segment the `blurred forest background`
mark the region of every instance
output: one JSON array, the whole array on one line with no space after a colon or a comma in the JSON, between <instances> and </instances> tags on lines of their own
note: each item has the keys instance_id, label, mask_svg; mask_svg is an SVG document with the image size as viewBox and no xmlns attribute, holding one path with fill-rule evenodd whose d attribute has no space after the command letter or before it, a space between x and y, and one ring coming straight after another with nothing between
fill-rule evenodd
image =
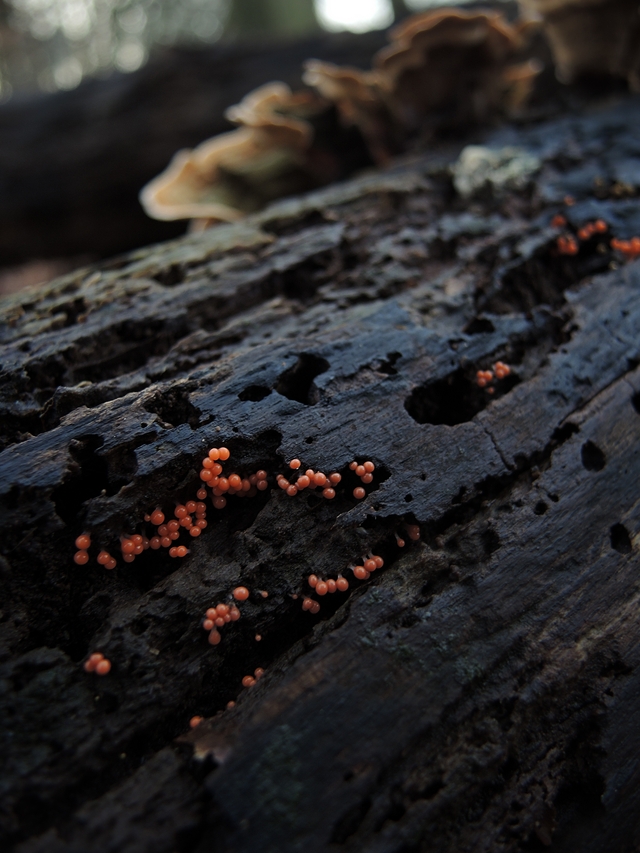
<instances>
[{"instance_id":1,"label":"blurred forest background","mask_svg":"<svg viewBox=\"0 0 640 853\"><path fill-rule=\"evenodd\" d=\"M184 233L188 222L159 222L146 217L137 198L141 188L164 169L174 153L232 128L223 112L257 86L280 79L294 88L301 86L302 62L312 57L367 69L374 53L385 43L387 27L411 13L444 5L464 5L466 1L426 0L0 0L0 295L14 292L87 264Z\"/></svg>"},{"instance_id":2,"label":"blurred forest background","mask_svg":"<svg viewBox=\"0 0 640 853\"><path fill-rule=\"evenodd\" d=\"M87 76L100 76L114 71L130 72L142 67L155 47L163 45L201 45L228 40L307 36L320 30L361 32L385 28L407 13L445 4L446 0L0 0L0 103L13 96L38 90L48 92L75 88Z\"/></svg>"}]
</instances>

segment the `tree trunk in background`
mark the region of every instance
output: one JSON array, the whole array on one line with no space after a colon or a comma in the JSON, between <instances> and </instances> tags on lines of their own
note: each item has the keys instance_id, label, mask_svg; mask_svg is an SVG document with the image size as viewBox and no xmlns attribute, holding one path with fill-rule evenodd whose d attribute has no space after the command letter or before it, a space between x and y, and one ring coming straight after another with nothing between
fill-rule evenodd
<instances>
[{"instance_id":1,"label":"tree trunk in background","mask_svg":"<svg viewBox=\"0 0 640 853\"><path fill-rule=\"evenodd\" d=\"M319 29L313 0L232 0L226 31L228 35L237 37L256 36L264 37L283 36L305 36Z\"/></svg>"},{"instance_id":2,"label":"tree trunk in background","mask_svg":"<svg viewBox=\"0 0 640 853\"><path fill-rule=\"evenodd\" d=\"M393 8L395 20L398 21L407 16L411 10L407 6L404 0L391 0Z\"/></svg>"},{"instance_id":3,"label":"tree trunk in background","mask_svg":"<svg viewBox=\"0 0 640 853\"><path fill-rule=\"evenodd\" d=\"M72 275L2 305L0 512L0 705L2 752L0 847L20 853L461 853L634 851L640 845L640 578L640 266L612 252L609 240L640 235L638 99L600 106L485 134L493 149L523 147L540 162L534 183L468 199L455 193L450 170L460 147L437 146L393 168L281 203L241 223L160 245ZM210 446L230 448L226 472L268 471L268 490L207 510L208 526L197 539L182 533L190 552L183 561L152 549L110 572L95 562L100 547L118 555L120 534L154 533L142 517L160 504L168 514L197 491L202 458ZM312 469L343 474L331 501L310 488L291 497L275 485L276 473L295 478L287 462L297 456ZM250 590L238 621L222 627L222 643L210 646L202 622L206 609L229 600L239 584ZM557 237L598 218L610 225L567 256L558 252ZM307 582L310 575L349 578L349 591L321 596ZM355 500L353 459L377 466L364 500ZM482 389L476 377L500 360L512 366L510 375ZM349 569L373 552L386 563L362 582ZM83 660L100 650L113 664L105 677L83 671ZM93 538L88 565L74 564L75 538L87 530ZM316 616L301 606L308 594L322 605ZM250 689L241 682L258 668L266 674ZM192 714L208 718L186 735ZM549 224L560 212L568 220L561 230ZM421 527L422 541L410 540L414 523Z\"/></svg>"}]
</instances>

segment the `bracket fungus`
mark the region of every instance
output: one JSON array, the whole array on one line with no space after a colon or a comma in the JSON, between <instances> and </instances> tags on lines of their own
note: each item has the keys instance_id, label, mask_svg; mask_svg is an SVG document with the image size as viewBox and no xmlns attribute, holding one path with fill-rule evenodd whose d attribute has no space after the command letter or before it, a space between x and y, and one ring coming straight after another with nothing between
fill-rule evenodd
<instances>
[{"instance_id":1,"label":"bracket fungus","mask_svg":"<svg viewBox=\"0 0 640 853\"><path fill-rule=\"evenodd\" d=\"M529 20L513 26L499 12L467 12L455 9L443 9L413 16L391 31L392 42L374 57L374 67L378 74L379 85L395 118L410 129L418 129L427 117L431 122L457 123L483 120L496 111L512 111L524 106L541 66L532 61L518 62L512 61L526 44L526 36L532 26Z\"/></svg>"},{"instance_id":2,"label":"bracket fungus","mask_svg":"<svg viewBox=\"0 0 640 853\"><path fill-rule=\"evenodd\" d=\"M226 117L241 127L206 141L193 150L177 152L167 170L144 187L139 198L149 216L159 219L193 219L193 231L218 221L234 221L280 197L309 190L345 176L356 168L389 162L390 157L405 150L412 134L425 129L484 120L498 111L511 112L524 106L540 66L534 61L516 61L532 25L529 19L513 26L498 12L464 12L452 8L412 16L392 31L392 43L376 55L370 72L311 59L305 65L304 82L315 91L292 92L284 83L268 83L246 96L241 103L227 110Z\"/></svg>"},{"instance_id":3,"label":"bracket fungus","mask_svg":"<svg viewBox=\"0 0 640 853\"><path fill-rule=\"evenodd\" d=\"M312 125L304 118L327 108L326 104L310 92L293 93L284 83L273 82L261 87L247 95L240 104L229 108L225 116L241 125L238 129L205 141L191 151L184 150L177 153L166 170L143 188L139 197L145 210L153 218L167 220L188 219L234 222L246 214L257 210L273 199L310 188L314 183L305 167L306 155L314 135Z\"/></svg>"},{"instance_id":4,"label":"bracket fungus","mask_svg":"<svg viewBox=\"0 0 640 853\"><path fill-rule=\"evenodd\" d=\"M640 19L637 0L519 0L523 12L532 14L542 19L545 32L552 48L558 79L564 83L570 83L583 76L604 75L626 78L632 91L640 91Z\"/></svg>"},{"instance_id":5,"label":"bracket fungus","mask_svg":"<svg viewBox=\"0 0 640 853\"><path fill-rule=\"evenodd\" d=\"M389 159L391 154L401 150L401 137L399 128L394 128L393 118L380 93L379 78L375 72L368 72L350 67L341 67L332 63L311 59L304 63L305 71L302 82L314 88L325 98L336 105L340 119L347 126L354 126L358 128L368 147L374 162L384 165Z\"/></svg>"}]
</instances>

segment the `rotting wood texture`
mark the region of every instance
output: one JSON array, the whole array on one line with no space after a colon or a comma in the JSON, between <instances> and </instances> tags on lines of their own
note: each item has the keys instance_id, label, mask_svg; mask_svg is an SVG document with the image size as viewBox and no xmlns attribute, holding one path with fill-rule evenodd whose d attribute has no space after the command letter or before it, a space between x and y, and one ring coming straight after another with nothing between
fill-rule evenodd
<instances>
[{"instance_id":1,"label":"rotting wood texture","mask_svg":"<svg viewBox=\"0 0 640 853\"><path fill-rule=\"evenodd\" d=\"M640 234L638 100L625 99L613 106L490 134L492 146L519 144L543 163L533 188L466 202L455 195L449 170L460 149L450 148L300 199L282 202L243 223L156 247L4 302L3 312L2 456L2 813L3 845L24 853L222 851L396 851L633 851L640 845L640 651L638 538L640 534L640 266L615 257L608 240ZM72 563L74 537L89 529L96 545L111 547L159 502L168 509L195 492L203 450L228 445L235 470L285 472L287 459L346 474L351 459L373 459L377 476L359 504L345 487L332 502L273 489L209 515L210 525L181 563L152 551L112 572ZM308 574L334 576L371 549L384 556L386 567L347 593L324 597L318 616L300 610ZM202 614L240 582L253 592L217 648L208 646ZM612 230L583 243L577 256L558 255L551 217L562 212L573 228L602 217ZM474 374L501 358L514 368L493 396L477 386ZM82 660L98 648L114 665L104 679L83 672ZM393 534L405 522L420 523L423 541L398 549ZM241 689L241 678L259 665L267 671L255 688ZM210 718L184 736L193 713Z\"/></svg>"}]
</instances>

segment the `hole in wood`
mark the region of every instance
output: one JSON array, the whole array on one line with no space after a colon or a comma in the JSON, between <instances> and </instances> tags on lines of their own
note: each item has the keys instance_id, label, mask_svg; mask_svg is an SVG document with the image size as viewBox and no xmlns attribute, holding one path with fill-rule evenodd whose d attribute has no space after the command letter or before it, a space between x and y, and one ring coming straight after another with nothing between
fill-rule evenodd
<instances>
[{"instance_id":1,"label":"hole in wood","mask_svg":"<svg viewBox=\"0 0 640 853\"><path fill-rule=\"evenodd\" d=\"M474 382L472 378L460 368L444 378L416 387L405 401L405 409L418 424L444 425L452 426L470 421L473 417L485 408L492 398ZM500 382L499 393L504 394L516 385L520 379L512 374Z\"/></svg>"},{"instance_id":2,"label":"hole in wood","mask_svg":"<svg viewBox=\"0 0 640 853\"><path fill-rule=\"evenodd\" d=\"M183 424L189 424L193 430L200 425L200 411L190 403L188 393L180 388L173 387L159 392L144 402L143 406L145 410L158 416L164 428L171 428Z\"/></svg>"},{"instance_id":3,"label":"hole in wood","mask_svg":"<svg viewBox=\"0 0 640 853\"><path fill-rule=\"evenodd\" d=\"M554 240L541 248L526 260L513 262L504 266L497 271L493 283L479 300L478 308L489 313L499 314L512 313L530 313L536 306L545 305L557 308L565 303L565 291L590 275L606 271L611 259L611 252L599 253L594 245L581 245L580 253L574 257L559 255Z\"/></svg>"},{"instance_id":4,"label":"hole in wood","mask_svg":"<svg viewBox=\"0 0 640 853\"><path fill-rule=\"evenodd\" d=\"M582 463L585 469L589 471L600 471L606 466L606 457L603 451L595 444L589 440L582 445L581 452Z\"/></svg>"},{"instance_id":5,"label":"hole in wood","mask_svg":"<svg viewBox=\"0 0 640 853\"><path fill-rule=\"evenodd\" d=\"M308 405L314 405L318 400L318 392L313 380L329 368L329 363L324 359L309 353L302 353L293 366L282 373L278 379L275 390L289 399Z\"/></svg>"},{"instance_id":6,"label":"hole in wood","mask_svg":"<svg viewBox=\"0 0 640 853\"><path fill-rule=\"evenodd\" d=\"M69 447L69 453L72 460L62 485L53 491L52 496L57 515L66 523L70 525L74 523L82 505L85 501L100 494L107 489L109 484L107 460L96 452L105 444L103 438L98 435L88 435L71 441Z\"/></svg>"},{"instance_id":7,"label":"hole in wood","mask_svg":"<svg viewBox=\"0 0 640 853\"><path fill-rule=\"evenodd\" d=\"M480 316L473 319L463 330L467 334L471 335L480 334L487 334L495 331L495 327L491 320L485 317Z\"/></svg>"},{"instance_id":8,"label":"hole in wood","mask_svg":"<svg viewBox=\"0 0 640 853\"><path fill-rule=\"evenodd\" d=\"M256 385L250 385L241 392L237 397L242 401L259 402L271 394L271 389L264 386Z\"/></svg>"},{"instance_id":9,"label":"hole in wood","mask_svg":"<svg viewBox=\"0 0 640 853\"><path fill-rule=\"evenodd\" d=\"M630 536L625 526L620 523L617 523L610 528L610 539L612 548L621 554L628 554L632 552L633 548Z\"/></svg>"}]
</instances>

